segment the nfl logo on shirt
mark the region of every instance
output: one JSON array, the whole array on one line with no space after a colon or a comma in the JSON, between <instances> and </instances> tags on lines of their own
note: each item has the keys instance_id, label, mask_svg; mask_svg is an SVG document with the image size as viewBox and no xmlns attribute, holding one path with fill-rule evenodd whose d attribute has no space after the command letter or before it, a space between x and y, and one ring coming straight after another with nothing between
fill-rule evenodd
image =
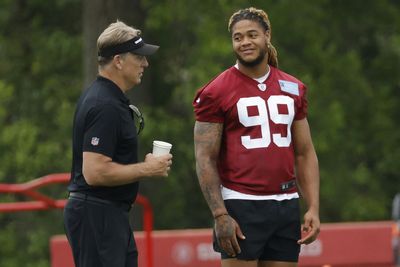
<instances>
[{"instance_id":1,"label":"nfl logo on shirt","mask_svg":"<svg viewBox=\"0 0 400 267\"><path fill-rule=\"evenodd\" d=\"M91 142L91 143L93 146L97 146L99 143L99 138L97 137L92 137Z\"/></svg>"},{"instance_id":2,"label":"nfl logo on shirt","mask_svg":"<svg viewBox=\"0 0 400 267\"><path fill-rule=\"evenodd\" d=\"M259 90L264 91L267 89L266 84L261 83L259 84L258 85Z\"/></svg>"}]
</instances>

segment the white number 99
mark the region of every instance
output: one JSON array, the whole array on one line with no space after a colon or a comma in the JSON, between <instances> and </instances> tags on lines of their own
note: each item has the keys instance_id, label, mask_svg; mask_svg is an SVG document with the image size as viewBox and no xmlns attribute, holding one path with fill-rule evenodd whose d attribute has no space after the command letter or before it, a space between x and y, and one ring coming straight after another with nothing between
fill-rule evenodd
<instances>
[{"instance_id":1,"label":"white number 99","mask_svg":"<svg viewBox=\"0 0 400 267\"><path fill-rule=\"evenodd\" d=\"M267 101L267 105L265 101L260 97L255 97L241 98L237 103L237 107L239 120L243 126L247 127L260 126L261 130L261 138L250 138L252 137L247 135L241 137L242 144L248 149L261 148L268 147L271 142L271 135L269 123L269 119L276 124L287 124L287 135L283 136L279 133L272 133L272 141L279 147L288 147L291 142L291 131L290 131L294 116L294 100L288 96L278 95L272 95ZM258 110L258 115L254 116L249 116L247 108L251 106L256 106ZM278 105L287 105L288 114L279 114ZM268 117L268 110L270 115Z\"/></svg>"}]
</instances>

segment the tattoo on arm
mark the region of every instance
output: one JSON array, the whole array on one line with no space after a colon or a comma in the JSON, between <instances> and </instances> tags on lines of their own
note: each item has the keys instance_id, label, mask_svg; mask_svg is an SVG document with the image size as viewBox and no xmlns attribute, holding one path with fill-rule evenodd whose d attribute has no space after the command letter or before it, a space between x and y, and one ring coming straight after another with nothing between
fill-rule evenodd
<instances>
[{"instance_id":1,"label":"tattoo on arm","mask_svg":"<svg viewBox=\"0 0 400 267\"><path fill-rule=\"evenodd\" d=\"M214 216L218 212L225 210L225 209L220 190L220 178L217 169L217 161L220 149L223 126L221 123L216 123L196 122L194 130L195 155L196 157L196 171L203 194Z\"/></svg>"}]
</instances>

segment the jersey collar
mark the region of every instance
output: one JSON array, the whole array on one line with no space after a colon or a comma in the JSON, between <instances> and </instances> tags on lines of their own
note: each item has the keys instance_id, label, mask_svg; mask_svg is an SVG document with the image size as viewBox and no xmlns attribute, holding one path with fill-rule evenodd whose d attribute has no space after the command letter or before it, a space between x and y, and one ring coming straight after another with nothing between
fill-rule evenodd
<instances>
[{"instance_id":1,"label":"jersey collar","mask_svg":"<svg viewBox=\"0 0 400 267\"><path fill-rule=\"evenodd\" d=\"M112 86L106 87L108 88L110 93L115 97L121 100L123 103L128 104L131 102L129 100L120 88L112 81L102 76L98 75L97 78L98 81L107 83L111 85Z\"/></svg>"}]
</instances>

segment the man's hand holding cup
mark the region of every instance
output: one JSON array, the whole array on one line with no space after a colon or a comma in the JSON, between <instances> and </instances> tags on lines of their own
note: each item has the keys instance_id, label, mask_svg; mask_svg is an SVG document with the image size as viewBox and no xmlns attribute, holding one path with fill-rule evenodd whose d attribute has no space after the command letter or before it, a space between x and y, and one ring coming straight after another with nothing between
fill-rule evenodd
<instances>
[{"instance_id":1,"label":"man's hand holding cup","mask_svg":"<svg viewBox=\"0 0 400 267\"><path fill-rule=\"evenodd\" d=\"M154 174L154 176L164 176L164 177L168 176L168 172L170 171L172 163L172 154L170 154L170 151L172 147L172 144L165 142L156 140L154 141L153 142L153 153L150 153L146 155L145 162L149 163L153 166L152 167Z\"/></svg>"}]
</instances>

